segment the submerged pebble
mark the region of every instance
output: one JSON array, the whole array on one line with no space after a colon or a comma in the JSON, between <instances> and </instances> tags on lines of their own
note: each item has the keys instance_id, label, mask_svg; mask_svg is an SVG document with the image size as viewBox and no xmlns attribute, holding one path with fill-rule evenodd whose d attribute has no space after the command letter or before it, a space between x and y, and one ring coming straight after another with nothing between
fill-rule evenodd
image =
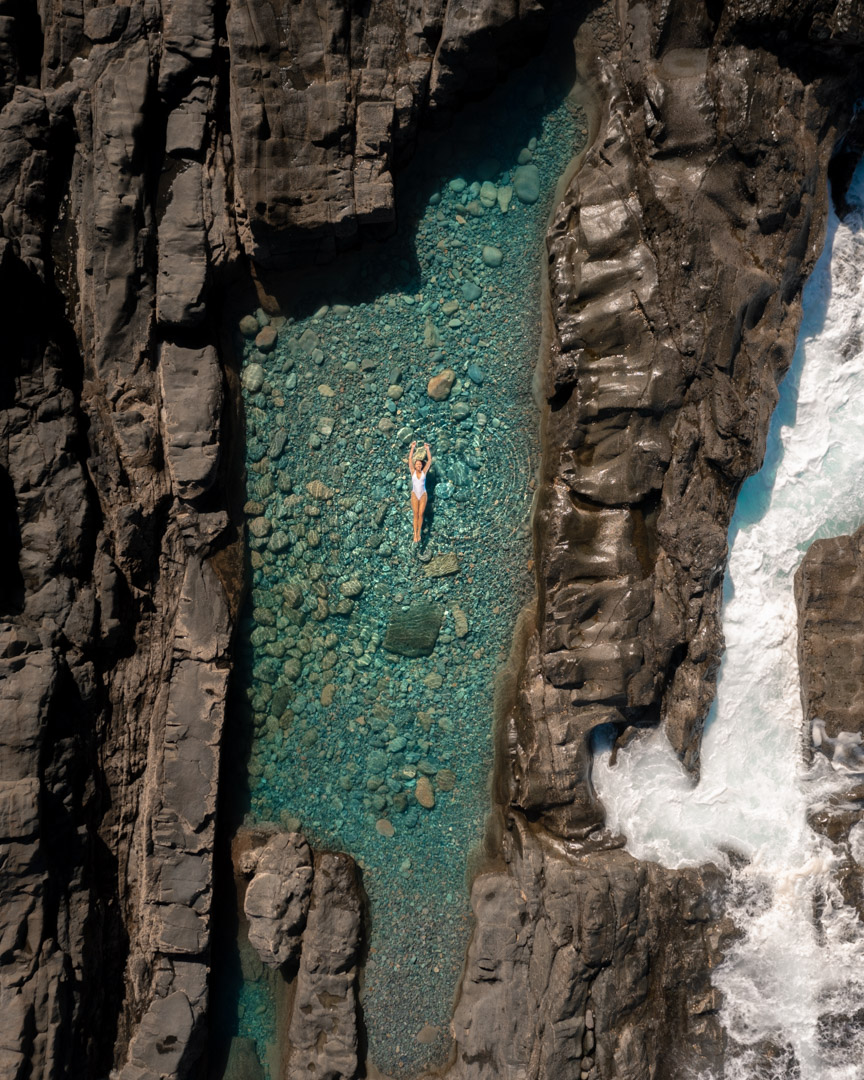
<instances>
[{"instance_id":1,"label":"submerged pebble","mask_svg":"<svg viewBox=\"0 0 864 1080\"><path fill-rule=\"evenodd\" d=\"M269 353L275 348L278 338L278 334L275 328L271 326L266 326L259 331L255 338L255 345L258 350L263 353Z\"/></svg>"},{"instance_id":2,"label":"submerged pebble","mask_svg":"<svg viewBox=\"0 0 864 1080\"><path fill-rule=\"evenodd\" d=\"M427 382L427 395L435 401L445 401L449 396L456 379L456 373L451 369L445 369L434 376Z\"/></svg>"},{"instance_id":3,"label":"submerged pebble","mask_svg":"<svg viewBox=\"0 0 864 1080\"><path fill-rule=\"evenodd\" d=\"M513 177L513 189L516 196L522 204L532 204L538 201L540 193L540 175L536 165L532 164L520 165L515 171Z\"/></svg>"},{"instance_id":4,"label":"submerged pebble","mask_svg":"<svg viewBox=\"0 0 864 1080\"><path fill-rule=\"evenodd\" d=\"M435 807L435 798L431 783L426 776L419 776L416 782L415 795L418 803L426 809L430 810Z\"/></svg>"}]
</instances>

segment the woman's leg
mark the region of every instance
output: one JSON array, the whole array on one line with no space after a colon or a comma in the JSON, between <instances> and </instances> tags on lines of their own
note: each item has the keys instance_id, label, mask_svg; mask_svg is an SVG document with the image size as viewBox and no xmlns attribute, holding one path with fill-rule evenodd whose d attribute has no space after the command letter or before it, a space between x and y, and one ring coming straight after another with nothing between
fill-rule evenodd
<instances>
[{"instance_id":1,"label":"woman's leg","mask_svg":"<svg viewBox=\"0 0 864 1080\"><path fill-rule=\"evenodd\" d=\"M427 502L427 494L424 492L419 501L418 516L417 533L416 538L419 543L421 537L423 518Z\"/></svg>"},{"instance_id":2,"label":"woman's leg","mask_svg":"<svg viewBox=\"0 0 864 1080\"><path fill-rule=\"evenodd\" d=\"M419 525L420 521L419 512L419 502L416 495L412 491L411 496L411 501L413 517L413 538L414 542L417 542L419 538Z\"/></svg>"}]
</instances>

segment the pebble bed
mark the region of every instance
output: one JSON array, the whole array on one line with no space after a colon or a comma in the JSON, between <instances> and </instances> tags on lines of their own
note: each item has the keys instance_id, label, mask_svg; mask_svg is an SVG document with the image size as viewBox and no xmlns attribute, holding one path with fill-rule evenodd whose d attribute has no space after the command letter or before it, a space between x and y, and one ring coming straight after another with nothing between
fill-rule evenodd
<instances>
[{"instance_id":1,"label":"pebble bed","mask_svg":"<svg viewBox=\"0 0 864 1080\"><path fill-rule=\"evenodd\" d=\"M402 179L398 234L383 244L368 245L313 304L304 297L293 317L245 316L238 331L246 421L248 522L252 591L239 641L247 710L255 732L244 779L249 784L247 824L269 821L303 831L314 846L348 851L358 862L369 901L370 938L361 997L370 1060L386 1075L407 1075L445 1060L450 1049L449 1018L470 930L466 867L482 836L493 751L493 693L520 608L534 591L529 516L540 448L532 382L541 332L540 283L546 221L556 183L585 138L585 118L559 87L539 82L509 83L490 106L466 107L448 132L432 137ZM248 975L238 999L237 1034L257 1039L262 1061L275 1032L268 984ZM422 542L412 543L408 445L429 442L434 459ZM435 643L430 655L411 657L388 651L384 643L405 642L391 623L410 613L410 635ZM444 369L455 373L449 397L433 401L426 385Z\"/></svg>"}]
</instances>

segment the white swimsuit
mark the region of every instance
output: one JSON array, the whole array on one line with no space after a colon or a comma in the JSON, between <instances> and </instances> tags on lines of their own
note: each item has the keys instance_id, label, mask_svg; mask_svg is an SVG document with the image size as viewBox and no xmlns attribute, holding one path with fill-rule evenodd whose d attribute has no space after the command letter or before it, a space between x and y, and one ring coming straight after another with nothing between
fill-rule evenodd
<instances>
[{"instance_id":1,"label":"white swimsuit","mask_svg":"<svg viewBox=\"0 0 864 1080\"><path fill-rule=\"evenodd\" d=\"M418 476L415 471L412 475L413 492L419 501L426 493L426 483L425 474L421 472L422 473Z\"/></svg>"}]
</instances>

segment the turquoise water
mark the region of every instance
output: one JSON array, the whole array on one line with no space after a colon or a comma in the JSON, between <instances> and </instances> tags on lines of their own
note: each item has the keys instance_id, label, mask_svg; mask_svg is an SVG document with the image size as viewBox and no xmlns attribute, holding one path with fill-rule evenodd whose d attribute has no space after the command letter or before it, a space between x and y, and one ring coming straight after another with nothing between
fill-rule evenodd
<instances>
[{"instance_id":1,"label":"turquoise water","mask_svg":"<svg viewBox=\"0 0 864 1080\"><path fill-rule=\"evenodd\" d=\"M361 1001L371 1062L392 1076L444 1060L450 1048L449 1017L470 929L466 874L470 854L482 838L493 752L493 693L519 610L534 592L529 516L539 452L538 420L531 389L541 330L540 286L546 222L555 185L585 137L584 117L552 81L544 85L535 70L500 93L492 104L464 110L451 130L434 137L403 179L399 235L340 263L340 281L311 282L266 355L241 337L247 439L247 487L252 593L242 631L240 661L254 737L249 758L247 823L271 821L303 831L314 846L346 850L358 861L369 901L370 937ZM262 1060L275 1031L269 984L248 975L240 993L238 1034L257 1039ZM384 649L390 619L421 600L433 606L418 616L429 634L442 622L431 656L405 657ZM423 541L413 545L407 444L430 442L434 461ZM429 378L447 367L457 375L449 400L434 402L426 392ZM456 572L430 577L441 555L455 555ZM508 191L520 160L519 186L528 203Z\"/></svg>"}]
</instances>

